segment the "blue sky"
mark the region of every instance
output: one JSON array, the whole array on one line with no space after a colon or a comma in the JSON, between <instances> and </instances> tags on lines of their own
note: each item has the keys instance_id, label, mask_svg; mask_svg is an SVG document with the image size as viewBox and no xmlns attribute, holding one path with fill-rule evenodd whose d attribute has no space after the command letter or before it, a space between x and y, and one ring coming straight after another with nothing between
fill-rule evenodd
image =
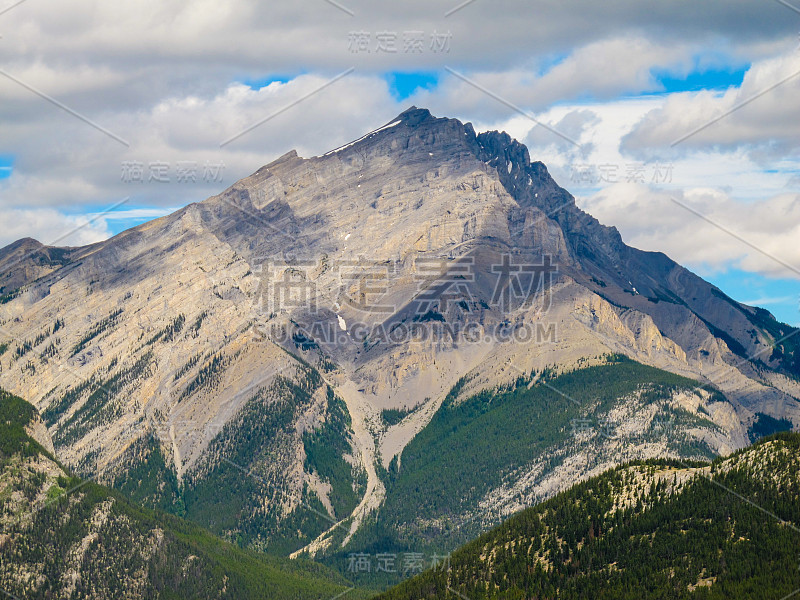
<instances>
[{"instance_id":1,"label":"blue sky","mask_svg":"<svg viewBox=\"0 0 800 600\"><path fill-rule=\"evenodd\" d=\"M117 213L112 212L104 219L108 226L109 231L112 236L143 223L145 223L162 215L152 216L133 216L127 211L117 211ZM142 212L156 212L159 210L152 207L141 207Z\"/></svg>"},{"instance_id":2,"label":"blue sky","mask_svg":"<svg viewBox=\"0 0 800 600\"><path fill-rule=\"evenodd\" d=\"M391 71L384 74L384 78L387 84L392 97L399 101L406 100L420 89L435 90L440 76L437 71ZM242 77L239 81L254 90L265 88L274 83L285 84L297 77L300 73L291 75L277 74L256 78Z\"/></svg>"},{"instance_id":3,"label":"blue sky","mask_svg":"<svg viewBox=\"0 0 800 600\"><path fill-rule=\"evenodd\" d=\"M11 176L13 169L14 159L13 161L13 156L7 155L0 155L0 179L5 179Z\"/></svg>"},{"instance_id":4,"label":"blue sky","mask_svg":"<svg viewBox=\"0 0 800 600\"><path fill-rule=\"evenodd\" d=\"M747 70L746 66L738 69L714 69L693 71L682 77L667 73L660 72L656 69L653 74L665 93L706 90L723 90L731 87L740 86Z\"/></svg>"},{"instance_id":5,"label":"blue sky","mask_svg":"<svg viewBox=\"0 0 800 600\"><path fill-rule=\"evenodd\" d=\"M670 93L705 90L722 90L740 85L749 65L736 68L712 69L696 69L682 76L660 69L653 69L652 73L655 85L653 89L655 93ZM405 100L421 89L435 91L442 73L433 71L389 72L385 76L391 95L398 100ZM254 81L246 80L246 84L252 87L262 87L276 81L286 83L291 77L273 77ZM564 57L551 63L551 67L561 63ZM582 96L581 100L592 100L591 94Z\"/></svg>"},{"instance_id":6,"label":"blue sky","mask_svg":"<svg viewBox=\"0 0 800 600\"><path fill-rule=\"evenodd\" d=\"M715 285L737 301L767 309L779 320L785 323L800 327L800 282L792 279L772 279L738 269L731 269L722 273L703 274L702 271L697 272L705 279Z\"/></svg>"},{"instance_id":7,"label":"blue sky","mask_svg":"<svg viewBox=\"0 0 800 600\"><path fill-rule=\"evenodd\" d=\"M391 72L386 75L386 80L393 97L399 101L405 100L421 89L433 91L437 88L440 74L435 72Z\"/></svg>"}]
</instances>

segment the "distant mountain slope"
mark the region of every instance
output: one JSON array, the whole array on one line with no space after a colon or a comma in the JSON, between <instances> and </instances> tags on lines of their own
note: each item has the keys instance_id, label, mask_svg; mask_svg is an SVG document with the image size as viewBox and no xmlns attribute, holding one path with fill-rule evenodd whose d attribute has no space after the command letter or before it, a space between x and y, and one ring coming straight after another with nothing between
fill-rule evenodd
<instances>
[{"instance_id":1,"label":"distant mountain slope","mask_svg":"<svg viewBox=\"0 0 800 600\"><path fill-rule=\"evenodd\" d=\"M500 598L645 600L667 598L738 598L778 600L800 591L800 435L783 432L709 465L668 460L656 460L619 467L579 484L541 504L519 514L455 552L447 569L427 572L379 596L383 600L442 598Z\"/></svg>"},{"instance_id":2,"label":"distant mountain slope","mask_svg":"<svg viewBox=\"0 0 800 600\"><path fill-rule=\"evenodd\" d=\"M273 599L328 598L347 590L351 585L328 569L312 563L273 558L238 548L215 538L201 528L175 517L135 506L118 493L69 475L46 449L46 433L33 406L17 397L0 391L0 591L13 598L192 598ZM362 597L361 593L350 591L351 597Z\"/></svg>"},{"instance_id":3,"label":"distant mountain slope","mask_svg":"<svg viewBox=\"0 0 800 600\"><path fill-rule=\"evenodd\" d=\"M4 303L13 299L21 290L23 286L62 267L70 262L71 248L62 248L51 246L46 246L38 241L31 238L23 238L3 248L0 253L0 303Z\"/></svg>"}]
</instances>

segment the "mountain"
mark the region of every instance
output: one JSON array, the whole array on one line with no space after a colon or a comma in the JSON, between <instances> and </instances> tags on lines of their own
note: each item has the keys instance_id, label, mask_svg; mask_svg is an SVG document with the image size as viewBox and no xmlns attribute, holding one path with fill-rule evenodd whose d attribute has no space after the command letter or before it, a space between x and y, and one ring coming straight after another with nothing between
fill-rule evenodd
<instances>
[{"instance_id":1,"label":"mountain","mask_svg":"<svg viewBox=\"0 0 800 600\"><path fill-rule=\"evenodd\" d=\"M458 597L479 600L486 598L603 598L648 600L658 598L734 598L775 599L792 597L800 588L800 435L784 433L769 438L723 459L690 465L679 461L657 460L624 465L587 480L537 506L524 511L453 553L447 562L377 597L388 600Z\"/></svg>"},{"instance_id":2,"label":"mountain","mask_svg":"<svg viewBox=\"0 0 800 600\"><path fill-rule=\"evenodd\" d=\"M623 461L661 457L696 460L732 453L757 437L800 424L798 330L778 322L767 311L738 303L664 255L625 246L618 232L583 212L525 147L501 132L475 133L473 126L413 108L356 141L308 160L291 151L213 197L84 248L51 248L26 239L0 250L0 386L30 400L41 413L60 461L77 473L118 489L142 506L174 512L241 546L295 556L310 554L342 567L352 552L390 550L447 551L517 511Z\"/></svg>"},{"instance_id":3,"label":"mountain","mask_svg":"<svg viewBox=\"0 0 800 600\"><path fill-rule=\"evenodd\" d=\"M199 527L172 516L133 505L119 493L70 475L52 455L52 444L34 407L16 396L0 391L0 542L0 588L7 597L18 598L327 598L352 588L342 577L314 563L273 558L241 549L216 539Z\"/></svg>"}]
</instances>

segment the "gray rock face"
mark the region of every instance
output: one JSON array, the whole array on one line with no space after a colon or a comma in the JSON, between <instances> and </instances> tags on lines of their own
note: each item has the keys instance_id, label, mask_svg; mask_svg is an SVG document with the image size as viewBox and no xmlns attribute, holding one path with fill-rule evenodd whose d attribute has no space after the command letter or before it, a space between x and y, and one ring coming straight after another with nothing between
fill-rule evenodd
<instances>
[{"instance_id":1,"label":"gray rock face","mask_svg":"<svg viewBox=\"0 0 800 600\"><path fill-rule=\"evenodd\" d=\"M0 275L3 288L0 386L35 402L52 434L59 457L72 466L117 481L142 454L141 440L152 436L169 472L180 482L198 482L238 451L244 471L270 473L271 487L282 489L254 513L289 515L315 493L336 521L346 507L351 536L367 513L381 505L385 491L374 464L388 464L428 422L457 380L469 376L461 395L502 386L545 366L566 371L591 364L604 354L617 353L718 388L730 402L729 410L715 409L715 430L696 430L692 435L724 454L747 443L747 429L759 413L800 424L800 352L792 328L778 323L766 311L742 305L663 255L626 247L617 231L580 210L569 193L555 183L541 162L531 162L526 148L502 132L475 133L472 126L413 107L374 132L322 156L305 159L291 151L216 196L89 247L55 250L26 239L0 250ZM337 484L310 463L308 433L338 420L327 390L345 404L350 425L341 427L340 459L352 467L354 501L335 507L327 496ZM288 417L269 432L269 452L242 450L247 428L241 414L273 415L281 409ZM324 527L311 528L291 549L313 540L316 551L333 544ZM547 492L588 473L576 468L538 483ZM388 427L381 420L382 409L415 409L402 423ZM303 401L287 401L291 381L304 390ZM500 489L484 502L495 510L504 495ZM321 375L311 386L309 368Z\"/></svg>"}]
</instances>

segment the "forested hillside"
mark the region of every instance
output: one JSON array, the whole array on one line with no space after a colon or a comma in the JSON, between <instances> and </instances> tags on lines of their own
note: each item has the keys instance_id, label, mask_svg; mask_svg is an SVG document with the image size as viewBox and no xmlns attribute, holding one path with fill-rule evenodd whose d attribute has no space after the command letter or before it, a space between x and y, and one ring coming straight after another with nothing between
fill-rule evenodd
<instances>
[{"instance_id":1,"label":"forested hillside","mask_svg":"<svg viewBox=\"0 0 800 600\"><path fill-rule=\"evenodd\" d=\"M603 356L605 363L560 374L550 369L524 376L511 386L470 395L461 393L467 380L457 383L430 422L391 463L385 475L387 498L376 518L349 545L350 551L396 551L408 548L445 552L465 543L496 524L517 506L530 506L553 494L546 486L570 487L575 481L570 464L580 455L582 470L604 469L619 462L665 455L691 459L713 459L717 455L707 442L718 429L711 415L715 407L728 404L723 395L712 390L701 395L697 392L698 382L632 361L620 355ZM681 402L680 398L694 398L694 403Z\"/></svg>"},{"instance_id":2,"label":"forested hillside","mask_svg":"<svg viewBox=\"0 0 800 600\"><path fill-rule=\"evenodd\" d=\"M448 569L431 570L380 595L383 600L457 597L479 600L487 598L582 599L741 598L779 600L800 589L800 434L779 433L729 457L706 464L657 459L619 467L591 479L513 517L452 554Z\"/></svg>"},{"instance_id":3,"label":"forested hillside","mask_svg":"<svg viewBox=\"0 0 800 600\"><path fill-rule=\"evenodd\" d=\"M291 599L332 597L352 587L346 580L314 562L275 558L242 549L218 539L202 528L171 515L133 505L120 493L70 475L32 434L47 434L33 406L18 397L0 391L0 550L0 591L13 598L254 598ZM352 589L349 597L364 597Z\"/></svg>"}]
</instances>

